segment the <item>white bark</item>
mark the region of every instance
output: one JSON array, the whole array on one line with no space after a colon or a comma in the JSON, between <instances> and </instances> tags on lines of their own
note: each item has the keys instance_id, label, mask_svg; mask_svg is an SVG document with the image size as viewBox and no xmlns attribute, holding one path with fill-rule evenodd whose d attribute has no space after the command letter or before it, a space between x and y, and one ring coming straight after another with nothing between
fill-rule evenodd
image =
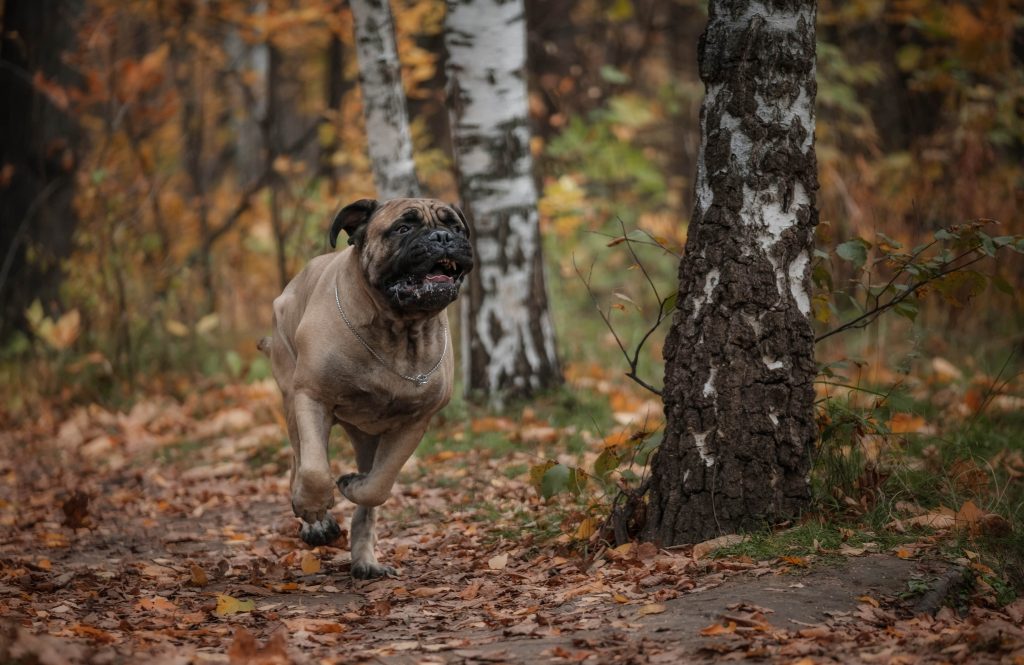
<instances>
[{"instance_id":1,"label":"white bark","mask_svg":"<svg viewBox=\"0 0 1024 665\"><path fill-rule=\"evenodd\" d=\"M367 140L378 196L383 199L420 196L420 191L415 172L412 141L395 40L391 9L387 0L349 0L353 14L357 57L359 66Z\"/></svg>"},{"instance_id":2,"label":"white bark","mask_svg":"<svg viewBox=\"0 0 1024 665\"><path fill-rule=\"evenodd\" d=\"M463 206L473 222L477 267L472 276L472 297L463 300L463 365L468 391L483 390L493 399L500 393L528 393L559 381L554 335L544 292L536 190L533 178L525 75L526 51L525 13L522 0L449 0L446 30L452 135Z\"/></svg>"}]
</instances>

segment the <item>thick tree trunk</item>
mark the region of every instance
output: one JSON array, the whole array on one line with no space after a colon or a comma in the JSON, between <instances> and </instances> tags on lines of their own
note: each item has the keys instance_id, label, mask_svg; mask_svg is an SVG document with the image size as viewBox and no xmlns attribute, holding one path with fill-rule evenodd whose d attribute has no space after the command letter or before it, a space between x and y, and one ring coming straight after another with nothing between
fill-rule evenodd
<instances>
[{"instance_id":1,"label":"thick tree trunk","mask_svg":"<svg viewBox=\"0 0 1024 665\"><path fill-rule=\"evenodd\" d=\"M353 18L369 153L371 159L378 196L384 199L419 196L420 191L415 172L412 141L395 41L391 10L387 0L350 0Z\"/></svg>"},{"instance_id":2,"label":"thick tree trunk","mask_svg":"<svg viewBox=\"0 0 1024 665\"><path fill-rule=\"evenodd\" d=\"M711 0L708 26L700 42L700 74L707 88L701 114L702 143L698 166L695 212L679 274L678 306L665 347L666 370L664 396L667 425L664 440L653 462L645 538L666 545L695 542L724 533L759 528L797 515L809 502L809 454L817 433L813 411L813 336L808 317L810 308L808 270L816 212L814 198L817 185L814 145L815 58L815 4L813 0Z\"/></svg>"},{"instance_id":3,"label":"thick tree trunk","mask_svg":"<svg viewBox=\"0 0 1024 665\"><path fill-rule=\"evenodd\" d=\"M469 293L463 296L462 357L467 395L484 394L494 403L508 396L523 396L562 381L556 354L554 333L547 307L537 209L537 195L532 173L525 70L525 24L522 0L449 0L446 27L453 145L462 202L472 226L478 268L469 275Z\"/></svg>"}]
</instances>

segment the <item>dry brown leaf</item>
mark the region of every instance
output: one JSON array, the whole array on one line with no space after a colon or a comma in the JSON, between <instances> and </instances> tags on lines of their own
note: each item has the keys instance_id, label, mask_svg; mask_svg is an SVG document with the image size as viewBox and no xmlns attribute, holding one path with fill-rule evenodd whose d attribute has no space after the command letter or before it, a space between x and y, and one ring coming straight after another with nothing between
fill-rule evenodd
<instances>
[{"instance_id":1,"label":"dry brown leaf","mask_svg":"<svg viewBox=\"0 0 1024 665\"><path fill-rule=\"evenodd\" d=\"M749 539L749 536L737 534L729 534L705 541L694 546L692 555L694 559L700 559L712 552L718 549L742 543Z\"/></svg>"},{"instance_id":2,"label":"dry brown leaf","mask_svg":"<svg viewBox=\"0 0 1024 665\"><path fill-rule=\"evenodd\" d=\"M149 598L141 598L136 604L137 608L144 611L152 611L164 613L168 612L172 612L178 609L174 603L160 596Z\"/></svg>"},{"instance_id":3,"label":"dry brown leaf","mask_svg":"<svg viewBox=\"0 0 1024 665\"><path fill-rule=\"evenodd\" d=\"M638 611L638 616L644 616L654 614L659 614L665 612L667 608L664 604L656 603L652 603L642 606Z\"/></svg>"},{"instance_id":4,"label":"dry brown leaf","mask_svg":"<svg viewBox=\"0 0 1024 665\"><path fill-rule=\"evenodd\" d=\"M209 582L208 576L204 570L194 563L190 567L190 582L192 585L201 587L206 586Z\"/></svg>"},{"instance_id":5,"label":"dry brown leaf","mask_svg":"<svg viewBox=\"0 0 1024 665\"><path fill-rule=\"evenodd\" d=\"M244 627L238 627L228 651L228 658L230 665L291 665L292 661L287 652L285 636L281 630L276 632L262 648L258 643L256 637Z\"/></svg>"},{"instance_id":6,"label":"dry brown leaf","mask_svg":"<svg viewBox=\"0 0 1024 665\"><path fill-rule=\"evenodd\" d=\"M427 598L436 596L446 592L450 591L450 587L443 586L439 587L420 587L409 591L409 595L419 598Z\"/></svg>"},{"instance_id":7,"label":"dry brown leaf","mask_svg":"<svg viewBox=\"0 0 1024 665\"><path fill-rule=\"evenodd\" d=\"M496 555L488 560L488 568L492 570L504 570L507 565L509 557L508 553L502 553L504 554Z\"/></svg>"}]
</instances>

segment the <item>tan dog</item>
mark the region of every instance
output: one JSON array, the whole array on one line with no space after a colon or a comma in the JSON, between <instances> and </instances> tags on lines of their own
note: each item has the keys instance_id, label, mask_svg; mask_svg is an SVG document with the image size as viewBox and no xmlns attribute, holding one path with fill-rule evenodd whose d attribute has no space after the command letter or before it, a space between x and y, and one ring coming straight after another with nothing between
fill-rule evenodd
<instances>
[{"instance_id":1,"label":"tan dog","mask_svg":"<svg viewBox=\"0 0 1024 665\"><path fill-rule=\"evenodd\" d=\"M379 204L366 198L344 208L335 216L330 235L332 248L341 229L348 233L350 248L313 259L274 302L274 334L259 344L270 355L274 377L282 391L293 454L291 496L294 513L304 521L299 534L310 545L328 544L341 534L330 509L335 503L333 488L357 505L351 524L352 576L365 579L394 574L394 568L379 564L375 552L376 508L388 498L399 471L417 447L431 417L449 401L453 387L454 362L445 309L457 296L464 276L474 266L468 226L459 208L430 199L396 199ZM342 425L353 445L359 472L333 479L328 462L328 437L334 424Z\"/></svg>"}]
</instances>

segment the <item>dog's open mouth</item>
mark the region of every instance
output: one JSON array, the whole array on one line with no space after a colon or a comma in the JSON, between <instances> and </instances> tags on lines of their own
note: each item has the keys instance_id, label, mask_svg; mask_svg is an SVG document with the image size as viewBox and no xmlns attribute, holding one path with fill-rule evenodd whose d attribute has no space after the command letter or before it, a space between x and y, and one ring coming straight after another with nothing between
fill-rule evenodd
<instances>
[{"instance_id":1,"label":"dog's open mouth","mask_svg":"<svg viewBox=\"0 0 1024 665\"><path fill-rule=\"evenodd\" d=\"M458 296L459 289L467 270L456 261L447 257L442 257L423 273L410 274L390 285L386 290L393 301L398 307L422 310L433 310L445 307Z\"/></svg>"},{"instance_id":2,"label":"dog's open mouth","mask_svg":"<svg viewBox=\"0 0 1024 665\"><path fill-rule=\"evenodd\" d=\"M459 268L455 261L449 258L441 258L427 273L423 278L424 282L431 283L453 283L461 280L465 272Z\"/></svg>"}]
</instances>

